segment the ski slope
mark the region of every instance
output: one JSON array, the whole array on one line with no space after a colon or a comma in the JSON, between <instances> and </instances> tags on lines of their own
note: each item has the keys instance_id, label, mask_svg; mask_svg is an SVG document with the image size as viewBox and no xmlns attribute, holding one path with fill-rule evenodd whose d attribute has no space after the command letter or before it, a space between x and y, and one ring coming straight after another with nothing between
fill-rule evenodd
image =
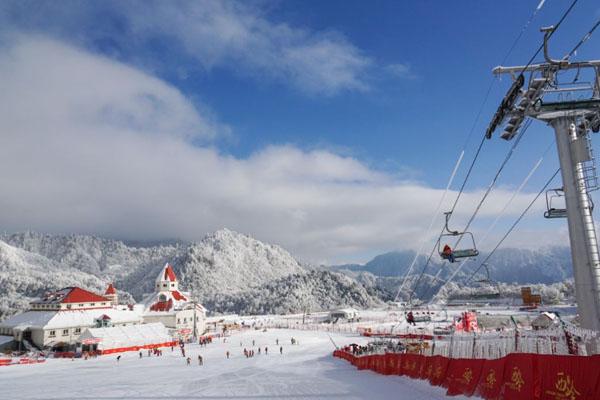
<instances>
[{"instance_id":1,"label":"ski slope","mask_svg":"<svg viewBox=\"0 0 600 400\"><path fill-rule=\"evenodd\" d=\"M396 376L382 376L370 371L359 371L346 362L332 357L333 346L327 333L289 330L270 330L266 332L253 330L228 337L225 343L218 339L206 347L186 344L186 350L193 363L187 365L179 350L163 349L163 357L148 357L146 352L141 360L136 352L123 353L120 361L116 362L116 354L88 360L50 359L44 364L3 367L0 371L0 399L91 399L102 400L133 399L137 400L182 399L365 399L424 400L445 398L445 389L430 386L427 382ZM335 334L330 337L339 345L351 343L366 343L365 338ZM252 349L252 340L262 348L262 354L249 358L244 357L242 348ZM281 356L275 343L278 338L284 349ZM197 355L203 355L204 366L198 366ZM300 344L292 346L289 341L294 336ZM264 346L269 348L269 355L264 355ZM232 358L227 359L225 354L229 350Z\"/></svg>"}]
</instances>

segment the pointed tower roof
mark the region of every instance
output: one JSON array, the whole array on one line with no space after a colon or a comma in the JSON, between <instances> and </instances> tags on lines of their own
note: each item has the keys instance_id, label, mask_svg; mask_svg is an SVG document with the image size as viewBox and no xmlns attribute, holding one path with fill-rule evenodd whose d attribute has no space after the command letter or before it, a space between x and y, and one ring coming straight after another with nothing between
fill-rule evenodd
<instances>
[{"instance_id":1,"label":"pointed tower roof","mask_svg":"<svg viewBox=\"0 0 600 400\"><path fill-rule=\"evenodd\" d=\"M116 291L112 283L109 283L109 284L104 294L105 295L111 295L116 294Z\"/></svg>"},{"instance_id":2,"label":"pointed tower roof","mask_svg":"<svg viewBox=\"0 0 600 400\"><path fill-rule=\"evenodd\" d=\"M174 272L172 267L167 262L163 268L156 281L158 282L163 281L177 282L177 278Z\"/></svg>"}]
</instances>

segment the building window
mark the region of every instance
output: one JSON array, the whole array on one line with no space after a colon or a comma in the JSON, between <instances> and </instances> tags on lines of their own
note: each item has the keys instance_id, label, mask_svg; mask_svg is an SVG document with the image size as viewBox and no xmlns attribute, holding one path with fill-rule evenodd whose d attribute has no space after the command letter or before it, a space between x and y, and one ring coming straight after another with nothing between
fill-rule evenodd
<instances>
[{"instance_id":1,"label":"building window","mask_svg":"<svg viewBox=\"0 0 600 400\"><path fill-rule=\"evenodd\" d=\"M64 336L68 336L69 332L69 331L68 329L64 329L62 332L63 337Z\"/></svg>"},{"instance_id":2,"label":"building window","mask_svg":"<svg viewBox=\"0 0 600 400\"><path fill-rule=\"evenodd\" d=\"M173 283L171 283L171 287L174 287L176 285Z\"/></svg>"},{"instance_id":3,"label":"building window","mask_svg":"<svg viewBox=\"0 0 600 400\"><path fill-rule=\"evenodd\" d=\"M188 322L187 321L187 318L184 318L184 323Z\"/></svg>"},{"instance_id":4,"label":"building window","mask_svg":"<svg viewBox=\"0 0 600 400\"><path fill-rule=\"evenodd\" d=\"M81 328L75 328L75 332L76 334L80 334L81 332Z\"/></svg>"},{"instance_id":5,"label":"building window","mask_svg":"<svg viewBox=\"0 0 600 400\"><path fill-rule=\"evenodd\" d=\"M162 287L163 285L163 288L165 288L169 285L165 283L163 283Z\"/></svg>"},{"instance_id":6,"label":"building window","mask_svg":"<svg viewBox=\"0 0 600 400\"><path fill-rule=\"evenodd\" d=\"M179 318L177 320L178 325L179 324L181 323L181 322Z\"/></svg>"},{"instance_id":7,"label":"building window","mask_svg":"<svg viewBox=\"0 0 600 400\"><path fill-rule=\"evenodd\" d=\"M77 306L82 307L84 306L84 304L80 304Z\"/></svg>"},{"instance_id":8,"label":"building window","mask_svg":"<svg viewBox=\"0 0 600 400\"><path fill-rule=\"evenodd\" d=\"M49 336L52 337L54 337L56 334L55 330L50 330L49 332Z\"/></svg>"},{"instance_id":9,"label":"building window","mask_svg":"<svg viewBox=\"0 0 600 400\"><path fill-rule=\"evenodd\" d=\"M95 306L95 303L91 303L90 306Z\"/></svg>"},{"instance_id":10,"label":"building window","mask_svg":"<svg viewBox=\"0 0 600 400\"><path fill-rule=\"evenodd\" d=\"M69 309L71 309L72 305L71 304L67 304L66 308Z\"/></svg>"}]
</instances>

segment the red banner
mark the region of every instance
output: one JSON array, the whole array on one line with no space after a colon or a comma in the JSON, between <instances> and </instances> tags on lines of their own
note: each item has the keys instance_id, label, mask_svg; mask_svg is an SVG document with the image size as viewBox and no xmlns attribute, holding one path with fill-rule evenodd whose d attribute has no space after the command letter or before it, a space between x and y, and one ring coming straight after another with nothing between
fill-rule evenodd
<instances>
[{"instance_id":1,"label":"red banner","mask_svg":"<svg viewBox=\"0 0 600 400\"><path fill-rule=\"evenodd\" d=\"M536 368L540 375L540 399L545 400L597 399L597 387L600 374L600 360L599 356L589 357L557 356L545 355L541 355L536 358L537 365Z\"/></svg>"},{"instance_id":2,"label":"red banner","mask_svg":"<svg viewBox=\"0 0 600 400\"><path fill-rule=\"evenodd\" d=\"M449 363L450 360L448 358L441 356L428 357L428 358L432 364L432 371L431 375L429 379L430 383L435 386L442 386L445 382L446 374Z\"/></svg>"},{"instance_id":3,"label":"red banner","mask_svg":"<svg viewBox=\"0 0 600 400\"><path fill-rule=\"evenodd\" d=\"M525 400L535 399L546 400L565 400L600 399L600 356L593 356L518 354L511 354L503 358L494 360L476 359L451 359L441 356L424 356L416 354L391 354L355 356L347 351L335 350L334 356L349 361L359 369L369 369L384 374L405 375L418 379L427 379L433 385L446 387L448 396L462 394L467 396L476 395L487 400L508 400L512 399Z\"/></svg>"},{"instance_id":4,"label":"red banner","mask_svg":"<svg viewBox=\"0 0 600 400\"><path fill-rule=\"evenodd\" d=\"M534 362L534 354L513 353L505 357L505 364L503 378L502 399L510 400L514 399L518 400L525 399L534 399L537 394L539 397L539 380L534 370L536 366Z\"/></svg>"},{"instance_id":5,"label":"red banner","mask_svg":"<svg viewBox=\"0 0 600 400\"><path fill-rule=\"evenodd\" d=\"M475 394L487 400L495 400L499 399L502 391L505 361L505 357L500 359L492 360L483 360L483 364L479 380Z\"/></svg>"},{"instance_id":6,"label":"red banner","mask_svg":"<svg viewBox=\"0 0 600 400\"><path fill-rule=\"evenodd\" d=\"M464 394L468 396L473 394L478 384L483 364L483 360L475 359L451 359L447 368L445 385L447 388L447 395L453 395Z\"/></svg>"}]
</instances>

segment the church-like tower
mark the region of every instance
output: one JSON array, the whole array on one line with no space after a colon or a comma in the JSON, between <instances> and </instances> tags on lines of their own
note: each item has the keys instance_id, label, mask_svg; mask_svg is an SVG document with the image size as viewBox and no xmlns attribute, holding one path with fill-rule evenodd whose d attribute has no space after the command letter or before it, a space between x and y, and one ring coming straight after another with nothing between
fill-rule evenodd
<instances>
[{"instance_id":1,"label":"church-like tower","mask_svg":"<svg viewBox=\"0 0 600 400\"><path fill-rule=\"evenodd\" d=\"M118 304L118 296L117 292L112 283L109 283L109 284L104 294L104 297L110 300L112 306L117 306Z\"/></svg>"},{"instance_id":2,"label":"church-like tower","mask_svg":"<svg viewBox=\"0 0 600 400\"><path fill-rule=\"evenodd\" d=\"M156 280L156 285L155 287L157 292L167 292L178 291L178 281L176 276L171 266L167 263L163 268L158 276Z\"/></svg>"}]
</instances>

